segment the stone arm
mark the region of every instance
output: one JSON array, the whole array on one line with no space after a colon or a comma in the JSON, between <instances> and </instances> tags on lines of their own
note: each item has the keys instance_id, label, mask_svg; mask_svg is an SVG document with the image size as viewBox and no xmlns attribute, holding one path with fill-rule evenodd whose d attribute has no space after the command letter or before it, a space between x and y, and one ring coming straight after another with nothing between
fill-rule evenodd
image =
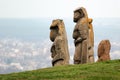
<instances>
[{"instance_id":1,"label":"stone arm","mask_svg":"<svg viewBox=\"0 0 120 80\"><path fill-rule=\"evenodd\" d=\"M81 40L86 40L87 39L89 35L89 30L87 22L86 24L79 25L83 27L79 27L79 29L80 37L83 39Z\"/></svg>"},{"instance_id":2,"label":"stone arm","mask_svg":"<svg viewBox=\"0 0 120 80\"><path fill-rule=\"evenodd\" d=\"M75 39L76 40L80 35L79 31L76 27L75 25L75 28L73 32L73 36L72 34L73 39Z\"/></svg>"},{"instance_id":3,"label":"stone arm","mask_svg":"<svg viewBox=\"0 0 120 80\"><path fill-rule=\"evenodd\" d=\"M54 58L56 54L55 48L55 45L54 42L51 48L51 54L52 52L51 57Z\"/></svg>"},{"instance_id":4,"label":"stone arm","mask_svg":"<svg viewBox=\"0 0 120 80\"><path fill-rule=\"evenodd\" d=\"M79 43L83 42L82 41L82 39L83 38L79 37L75 40L74 41L75 46Z\"/></svg>"},{"instance_id":5,"label":"stone arm","mask_svg":"<svg viewBox=\"0 0 120 80\"><path fill-rule=\"evenodd\" d=\"M77 29L75 25L75 28L73 32L73 39L75 39L74 42L75 45L78 43L82 42L82 38L80 36L80 30L79 32L78 27Z\"/></svg>"},{"instance_id":6,"label":"stone arm","mask_svg":"<svg viewBox=\"0 0 120 80\"><path fill-rule=\"evenodd\" d=\"M86 40L88 36L87 30L84 30L80 32L80 33L82 40Z\"/></svg>"}]
</instances>

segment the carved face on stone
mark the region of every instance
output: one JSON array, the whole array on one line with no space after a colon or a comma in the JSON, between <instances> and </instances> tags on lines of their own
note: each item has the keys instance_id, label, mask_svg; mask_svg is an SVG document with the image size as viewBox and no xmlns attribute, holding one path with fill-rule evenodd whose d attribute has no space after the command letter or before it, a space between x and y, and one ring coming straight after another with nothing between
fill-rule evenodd
<instances>
[{"instance_id":1,"label":"carved face on stone","mask_svg":"<svg viewBox=\"0 0 120 80\"><path fill-rule=\"evenodd\" d=\"M55 19L57 20L53 20L51 25L50 28L51 32L50 30L50 39L53 43L55 39L57 36L63 35L64 29L64 25L63 20L59 19ZM62 26L61 27L61 25L62 25Z\"/></svg>"},{"instance_id":2,"label":"carved face on stone","mask_svg":"<svg viewBox=\"0 0 120 80\"><path fill-rule=\"evenodd\" d=\"M77 22L80 18L84 17L84 13L82 9L81 8L74 11L74 22Z\"/></svg>"},{"instance_id":3,"label":"carved face on stone","mask_svg":"<svg viewBox=\"0 0 120 80\"><path fill-rule=\"evenodd\" d=\"M58 34L58 26L53 26L55 27L50 27L50 31L51 29L50 34L50 40L53 41L54 41Z\"/></svg>"}]
</instances>

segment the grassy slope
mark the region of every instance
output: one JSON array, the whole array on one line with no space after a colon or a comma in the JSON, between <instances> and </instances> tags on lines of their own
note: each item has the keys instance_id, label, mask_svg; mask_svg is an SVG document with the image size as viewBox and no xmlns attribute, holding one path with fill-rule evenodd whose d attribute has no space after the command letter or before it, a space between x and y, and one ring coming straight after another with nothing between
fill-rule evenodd
<instances>
[{"instance_id":1,"label":"grassy slope","mask_svg":"<svg viewBox=\"0 0 120 80\"><path fill-rule=\"evenodd\" d=\"M110 61L95 63L91 64L75 65L62 66L50 68L41 69L32 71L28 71L24 72L16 73L1 75L0 76L0 80L120 80L120 60L112 60L114 61Z\"/></svg>"}]
</instances>

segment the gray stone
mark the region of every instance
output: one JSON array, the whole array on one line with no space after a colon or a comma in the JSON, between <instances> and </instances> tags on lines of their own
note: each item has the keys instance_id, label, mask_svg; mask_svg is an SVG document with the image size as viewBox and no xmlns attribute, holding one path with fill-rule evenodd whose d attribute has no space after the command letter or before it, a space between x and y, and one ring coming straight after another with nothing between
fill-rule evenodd
<instances>
[{"instance_id":1,"label":"gray stone","mask_svg":"<svg viewBox=\"0 0 120 80\"><path fill-rule=\"evenodd\" d=\"M51 32L50 30L50 39L53 43L51 49L51 54L52 52L51 57L53 58L52 63L53 66L65 65L69 64L69 57L70 59L68 48L68 44L66 32L63 20L57 19L55 20L53 20L51 25L50 28Z\"/></svg>"},{"instance_id":2,"label":"gray stone","mask_svg":"<svg viewBox=\"0 0 120 80\"><path fill-rule=\"evenodd\" d=\"M74 64L80 64L87 63L88 59L88 45L89 39L88 41L89 35L89 30L88 26L89 28L88 16L85 8L82 7L77 9L74 11L74 21L76 24L73 32L73 36L75 47L74 60Z\"/></svg>"}]
</instances>

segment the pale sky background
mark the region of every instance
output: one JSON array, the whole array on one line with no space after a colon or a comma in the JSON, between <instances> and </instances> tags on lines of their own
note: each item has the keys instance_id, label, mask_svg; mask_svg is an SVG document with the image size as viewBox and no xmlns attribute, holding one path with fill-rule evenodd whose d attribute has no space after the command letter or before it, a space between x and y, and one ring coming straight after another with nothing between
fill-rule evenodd
<instances>
[{"instance_id":1,"label":"pale sky background","mask_svg":"<svg viewBox=\"0 0 120 80\"><path fill-rule=\"evenodd\" d=\"M77 8L82 6L86 8L89 16L90 17L94 18L99 17L120 17L120 0L0 0L0 18L31 18L48 17L52 17L59 18L68 17L72 17L73 15L73 10L75 10Z\"/></svg>"}]
</instances>

